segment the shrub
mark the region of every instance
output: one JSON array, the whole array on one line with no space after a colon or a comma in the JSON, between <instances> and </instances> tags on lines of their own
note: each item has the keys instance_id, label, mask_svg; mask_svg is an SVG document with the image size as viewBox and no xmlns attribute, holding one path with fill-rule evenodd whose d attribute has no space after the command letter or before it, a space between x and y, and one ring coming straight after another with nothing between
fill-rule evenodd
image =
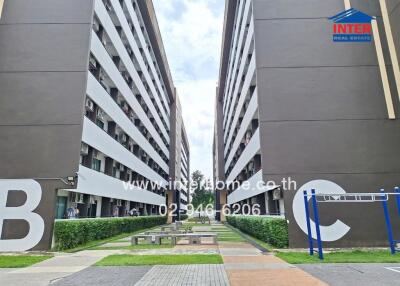
<instances>
[{"instance_id":1,"label":"shrub","mask_svg":"<svg viewBox=\"0 0 400 286\"><path fill-rule=\"evenodd\" d=\"M278 248L283 248L288 247L288 226L286 220L282 218L251 216L227 216L226 218L228 223L233 226L246 233L254 237L270 244Z\"/></svg>"},{"instance_id":2,"label":"shrub","mask_svg":"<svg viewBox=\"0 0 400 286\"><path fill-rule=\"evenodd\" d=\"M91 241L105 239L119 234L132 232L159 225L166 223L166 216L146 216L144 217L135 217L113 218L84 219L70 220L59 220L55 221L54 231L55 247L58 250L64 250L73 248Z\"/></svg>"},{"instance_id":3,"label":"shrub","mask_svg":"<svg viewBox=\"0 0 400 286\"><path fill-rule=\"evenodd\" d=\"M180 219L181 221L186 220L188 219L188 215L186 214L180 214Z\"/></svg>"}]
</instances>

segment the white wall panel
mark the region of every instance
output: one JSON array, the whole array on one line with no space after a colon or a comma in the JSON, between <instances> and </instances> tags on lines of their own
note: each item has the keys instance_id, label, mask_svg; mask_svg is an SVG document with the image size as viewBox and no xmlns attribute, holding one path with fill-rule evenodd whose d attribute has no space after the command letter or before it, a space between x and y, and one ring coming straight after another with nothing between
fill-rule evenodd
<instances>
[{"instance_id":1,"label":"white wall panel","mask_svg":"<svg viewBox=\"0 0 400 286\"><path fill-rule=\"evenodd\" d=\"M226 172L233 158L236 151L240 144L240 143L244 136L247 129L257 110L258 104L257 97L257 88L256 88L247 108L246 112L244 116L240 127L235 139L228 157L225 163L225 170Z\"/></svg>"},{"instance_id":2,"label":"white wall panel","mask_svg":"<svg viewBox=\"0 0 400 286\"><path fill-rule=\"evenodd\" d=\"M158 78L156 70L149 52L145 47L147 46L145 42L144 36L141 30L138 17L132 5L132 1L128 1L124 0L134 25L135 29L138 33L138 36L143 49L148 62L156 81L158 88L159 89L165 104L167 107L168 113L170 112L168 108L168 101L165 93ZM115 1L117 0L112 0Z\"/></svg>"},{"instance_id":3,"label":"white wall panel","mask_svg":"<svg viewBox=\"0 0 400 286\"><path fill-rule=\"evenodd\" d=\"M231 106L227 112L227 117L226 126L228 127L230 123L232 114L235 107L235 105L236 99L239 95L241 91L238 90L239 88L246 64L252 38L253 38L254 31L254 27L253 20L251 20L247 37L245 45L243 52L243 55L240 64L238 75L235 83L234 84L234 90L232 94L233 97ZM226 136L227 131L226 129L224 135L226 139ZM236 106L236 109L240 108L241 110L241 106ZM245 86L243 85L242 89ZM237 59L235 60L238 60L238 56ZM254 49L254 47L251 48ZM235 67L236 69L236 64Z\"/></svg>"},{"instance_id":4,"label":"white wall panel","mask_svg":"<svg viewBox=\"0 0 400 286\"><path fill-rule=\"evenodd\" d=\"M132 122L128 118L114 101L111 97L104 89L94 77L90 72L88 78L87 93L93 101L103 109L124 131L126 133L158 164L168 175L169 171L169 166L163 161L161 157L154 149L147 140Z\"/></svg>"},{"instance_id":5,"label":"white wall panel","mask_svg":"<svg viewBox=\"0 0 400 286\"><path fill-rule=\"evenodd\" d=\"M236 54L234 50L235 46L236 48L236 43L238 39L238 35L240 27L239 26L239 20L242 16L243 8L244 10L243 4L245 0L241 0L238 8L238 12L236 16L235 21L233 37L233 43L231 47L229 58L230 63L228 69L224 94L223 108L224 112L225 112L228 101L229 94L228 93L231 89L232 82L230 82L232 76L234 75L233 70L234 58ZM225 118L224 121L222 122L225 122Z\"/></svg>"},{"instance_id":6,"label":"white wall panel","mask_svg":"<svg viewBox=\"0 0 400 286\"><path fill-rule=\"evenodd\" d=\"M242 170L260 149L260 144L259 127L254 133L250 141L245 148L243 152L237 161L227 179L228 182L233 181Z\"/></svg>"},{"instance_id":7,"label":"white wall panel","mask_svg":"<svg viewBox=\"0 0 400 286\"><path fill-rule=\"evenodd\" d=\"M246 75L245 81L242 88L235 113L232 123L232 127L236 126L241 110L247 94L249 90L251 82L255 73L255 53L253 53L252 58L249 65L248 71ZM229 133L228 138L224 140L225 144L224 154L226 155L229 146L227 142L230 142L234 129L235 128L233 128L225 130Z\"/></svg>"},{"instance_id":8,"label":"white wall panel","mask_svg":"<svg viewBox=\"0 0 400 286\"><path fill-rule=\"evenodd\" d=\"M150 121L147 115L141 107L139 103L126 82L125 81L112 60L103 46L100 41L98 37L95 33L92 33L91 50L94 55L118 89L132 108L135 108L135 112L154 139L166 155L169 158L169 151L162 140L160 136Z\"/></svg>"},{"instance_id":9,"label":"white wall panel","mask_svg":"<svg viewBox=\"0 0 400 286\"><path fill-rule=\"evenodd\" d=\"M159 195L143 189L136 187L132 189L125 189L122 181L80 165L79 167L77 192L87 194L108 197L110 198L126 200L156 205L161 205L166 203L165 197Z\"/></svg>"},{"instance_id":10,"label":"white wall panel","mask_svg":"<svg viewBox=\"0 0 400 286\"><path fill-rule=\"evenodd\" d=\"M249 178L248 182L248 186L245 187L247 188L240 187L234 191L229 195L228 194L227 203L229 204L233 204L240 201L257 195L276 188L278 186L269 186L267 187L264 183L263 185L262 174L262 170L259 170L259 171L250 178Z\"/></svg>"},{"instance_id":11,"label":"white wall panel","mask_svg":"<svg viewBox=\"0 0 400 286\"><path fill-rule=\"evenodd\" d=\"M101 129L91 121L85 117L83 127L82 141L117 161L133 170L152 181L165 186L168 182L157 173L114 139L108 135L105 131Z\"/></svg>"},{"instance_id":12,"label":"white wall panel","mask_svg":"<svg viewBox=\"0 0 400 286\"><path fill-rule=\"evenodd\" d=\"M102 1L96 1L95 11L112 42L126 68L131 76L142 97L156 121L160 129L169 143L169 136L164 126L161 121L160 117L155 108L146 89L135 68L132 61L129 56L115 27ZM120 22L125 24L126 26L128 25L121 9L119 10ZM119 3L118 4L118 5L120 9Z\"/></svg>"}]
</instances>

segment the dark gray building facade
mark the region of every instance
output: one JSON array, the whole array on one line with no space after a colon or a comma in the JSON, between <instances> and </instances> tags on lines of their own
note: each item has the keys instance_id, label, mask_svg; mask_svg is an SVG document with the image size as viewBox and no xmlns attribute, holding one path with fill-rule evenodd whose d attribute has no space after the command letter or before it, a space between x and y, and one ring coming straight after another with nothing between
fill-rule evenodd
<instances>
[{"instance_id":1,"label":"dark gray building facade","mask_svg":"<svg viewBox=\"0 0 400 286\"><path fill-rule=\"evenodd\" d=\"M276 182L275 186L255 186L245 191L241 187L227 191L227 204L261 204L261 214L284 215L289 223L289 242L291 247L306 247L304 211L302 192L315 187L317 191L331 193L377 192L382 188L389 192L400 183L399 149L400 141L400 103L399 99L400 79L398 58L400 51L400 1L374 0L282 1L251 0L247 1L227 1L219 83L216 99L217 111L214 156L215 180L249 181L251 186L260 180ZM381 203L341 203L320 205L322 237L327 246L381 246L387 244L385 223ZM372 22L373 40L367 43L338 43L332 41L332 24L328 18L352 7L377 18ZM282 188L282 180L289 178L295 182L296 187ZM392 216L397 219L394 198L388 200ZM395 235L400 235L398 231L399 221L394 220Z\"/></svg>"},{"instance_id":2,"label":"dark gray building facade","mask_svg":"<svg viewBox=\"0 0 400 286\"><path fill-rule=\"evenodd\" d=\"M169 202L179 204L181 212L185 212L188 199L185 189L170 189L169 180L181 177L181 150L185 144L186 174L189 173L189 145L187 139L178 97L172 79L162 42L152 1L76 0L5 0L0 20L0 142L1 154L0 163L0 182L8 193L4 205L8 207L21 207L30 197L29 192L15 190L13 184L23 179L32 187L39 181L41 190L41 201L32 211L44 219L44 230L41 240L32 248L37 249L50 249L54 218L126 216L133 207L142 215L160 214L160 206L165 205L168 192L177 192L176 201ZM4 222L0 239L20 239L30 232L32 225L22 217L15 218L0 214L0 218ZM176 159L178 168L173 170Z\"/></svg>"}]
</instances>

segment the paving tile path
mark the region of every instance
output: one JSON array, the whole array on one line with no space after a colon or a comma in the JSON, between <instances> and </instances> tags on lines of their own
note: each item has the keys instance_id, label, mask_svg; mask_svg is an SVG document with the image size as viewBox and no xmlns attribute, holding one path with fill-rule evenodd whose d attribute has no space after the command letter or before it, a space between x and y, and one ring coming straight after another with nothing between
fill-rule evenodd
<instances>
[{"instance_id":1,"label":"paving tile path","mask_svg":"<svg viewBox=\"0 0 400 286\"><path fill-rule=\"evenodd\" d=\"M115 267L111 266L112 267L90 267L73 275L66 277L51 285L58 286L125 286L133 286L153 267L151 266L120 267L122 266Z\"/></svg>"},{"instance_id":2,"label":"paving tile path","mask_svg":"<svg viewBox=\"0 0 400 286\"><path fill-rule=\"evenodd\" d=\"M108 255L120 253L121 251L117 250L105 251L83 251L71 254L59 254L52 258L36 264L29 267L17 269L11 269L0 272L0 285L25 286L46 286L58 280L80 271L90 266L99 260Z\"/></svg>"},{"instance_id":3,"label":"paving tile path","mask_svg":"<svg viewBox=\"0 0 400 286\"><path fill-rule=\"evenodd\" d=\"M299 268L285 262L271 254L265 254L249 243L240 241L220 241L235 238L236 234L232 234L227 236L221 235L218 245L177 245L173 248L138 250L89 250L71 254L58 254L53 258L23 269L8 269L0 271L0 285L27 286L45 286L49 285L64 286L87 285L91 286L116 285L136 285L140 286L149 285L153 286L162 285L184 286L188 285L209 286L229 285L233 286L262 285L284 286L289 285L304 286L319 286L328 285ZM131 254L142 255L155 254L159 255L188 254L216 254L221 253L224 264L182 265L165 265L121 267L90 267L96 262L106 256L113 254ZM194 231L202 231L223 233L231 231L221 224L216 223L211 225L201 225L193 227ZM129 238L107 244L107 246L123 247L129 244Z\"/></svg>"},{"instance_id":4,"label":"paving tile path","mask_svg":"<svg viewBox=\"0 0 400 286\"><path fill-rule=\"evenodd\" d=\"M181 285L216 286L228 286L229 282L223 265L213 265L205 264L203 265L163 265L155 266L142 277L143 278L134 285L139 286L172 285L177 286Z\"/></svg>"},{"instance_id":5,"label":"paving tile path","mask_svg":"<svg viewBox=\"0 0 400 286\"><path fill-rule=\"evenodd\" d=\"M325 281L330 285L335 286L361 285L364 286L396 286L400 285L400 263L339 263L331 264L325 263L327 264L303 264L298 267Z\"/></svg>"},{"instance_id":6,"label":"paving tile path","mask_svg":"<svg viewBox=\"0 0 400 286\"><path fill-rule=\"evenodd\" d=\"M287 263L271 254L265 254L247 242L231 242L227 243L219 242L219 249L224 261L224 266L228 276L231 286L263 285L284 286L294 285L301 286L326 286L327 284L321 281L304 271L292 265Z\"/></svg>"}]
</instances>

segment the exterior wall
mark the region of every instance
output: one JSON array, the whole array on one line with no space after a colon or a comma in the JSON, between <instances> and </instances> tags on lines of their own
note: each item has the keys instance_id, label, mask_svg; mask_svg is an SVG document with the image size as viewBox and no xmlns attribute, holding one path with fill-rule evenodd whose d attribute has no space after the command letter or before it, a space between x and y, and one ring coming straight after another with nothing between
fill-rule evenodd
<instances>
[{"instance_id":1,"label":"exterior wall","mask_svg":"<svg viewBox=\"0 0 400 286\"><path fill-rule=\"evenodd\" d=\"M250 191L237 186L237 183L242 183L246 181L255 181L261 169L259 128L258 127L258 109L256 73L256 60L254 44L254 26L252 1L227 1L224 28L224 35L219 84L217 91L216 110L215 136L214 141L215 179L226 180L228 192L223 191L218 193L217 208L222 208L221 201L226 201L230 205L238 203L247 203L254 204L256 200L248 200L254 196L266 192L267 188L255 184ZM265 213L265 208L260 212Z\"/></svg>"},{"instance_id":2,"label":"exterior wall","mask_svg":"<svg viewBox=\"0 0 400 286\"><path fill-rule=\"evenodd\" d=\"M182 159L183 161L183 156L181 151L182 147L183 133L183 127L182 108L178 97L176 96L175 100L171 106L171 123L172 129L171 138L170 155L172 159L170 162L170 181L172 182L170 196L174 197L173 198L173 204L177 204L177 209L178 213L181 209L184 209L186 205L181 203L182 195L181 187L179 182L183 176L181 169ZM172 219L173 220L180 217L175 213Z\"/></svg>"},{"instance_id":3,"label":"exterior wall","mask_svg":"<svg viewBox=\"0 0 400 286\"><path fill-rule=\"evenodd\" d=\"M185 211L187 210L187 206L190 202L190 179L191 181L190 174L190 148L185 126L183 122L182 121L182 126L181 155L181 184L182 182L181 189L181 208Z\"/></svg>"},{"instance_id":4,"label":"exterior wall","mask_svg":"<svg viewBox=\"0 0 400 286\"><path fill-rule=\"evenodd\" d=\"M263 167L263 179L280 182L282 178L288 176L297 181L298 191L303 192L302 185L313 180L329 180L339 185L347 192L377 192L381 187L390 190L398 183L400 168L396 160L400 155L399 120L389 120L374 42L362 44L352 43L333 43L331 37L331 23L326 19L345 9L343 0L331 1L302 1L301 5L296 1L269 1L253 0L257 68L257 84L259 99L260 135ZM332 205L320 205L321 225L330 225L338 218L352 229L341 238L325 243L327 247L339 246L386 245L387 241L381 204L338 204ZM293 215L293 209L299 207L292 201L296 191L284 191L286 217L289 221L290 247L306 247L306 235L299 227ZM353 7L377 17L386 63L390 62L378 1L350 1ZM396 115L400 116L399 103L392 73L387 65ZM390 201L393 216L395 214L393 201ZM325 241L332 237L326 233Z\"/></svg>"},{"instance_id":5,"label":"exterior wall","mask_svg":"<svg viewBox=\"0 0 400 286\"><path fill-rule=\"evenodd\" d=\"M0 146L2 153L0 168L0 178L7 179L37 178L43 192L39 207L34 211L45 219L45 230L42 239L34 249L38 250L49 249L51 244L56 190L60 188L71 188L72 186L62 183L58 178L74 177L78 170L80 143L83 119L82 113L86 86L87 68L93 4L92 0L39 0L35 1L5 0L0 23L0 77L1 95L0 114L2 119L0 125ZM1 239L24 237L28 230L28 224L23 221L5 220ZM15 196L9 195L7 204L20 201L24 195L18 192ZM42 153L45 148L46 154Z\"/></svg>"},{"instance_id":6,"label":"exterior wall","mask_svg":"<svg viewBox=\"0 0 400 286\"><path fill-rule=\"evenodd\" d=\"M222 123L223 120L222 115L222 103L217 94L216 98L215 107L215 116L214 131L213 154L213 168L214 186L217 187L217 182L225 182L224 157L223 130ZM223 207L227 202L227 190L215 190L216 197L215 201L216 219L220 221L225 221L225 218L222 212ZM217 91L218 94L218 88Z\"/></svg>"},{"instance_id":7,"label":"exterior wall","mask_svg":"<svg viewBox=\"0 0 400 286\"><path fill-rule=\"evenodd\" d=\"M79 139L81 135L83 119L82 113L86 82L93 2L89 0L58 1L42 0L26 2L19 0L5 1L3 13L0 23L0 84L2 88L0 111L2 120L0 127L1 136L0 143L5 164L0 165L1 178L63 177L74 176L78 165L80 144ZM43 156L41 151L45 145L47 150L47 156ZM48 168L56 162L59 168ZM46 105L36 104L45 101ZM45 39L42 35L48 35Z\"/></svg>"},{"instance_id":8,"label":"exterior wall","mask_svg":"<svg viewBox=\"0 0 400 286\"><path fill-rule=\"evenodd\" d=\"M247 31L254 29L254 40L255 50L249 63L255 66L255 83L250 83L254 90L249 102L243 105L240 95L233 94L233 103L237 99L236 107L244 106L244 112L237 128L228 124L232 119L229 104L229 84L235 87L235 81L230 83L229 66L233 64L230 55L240 39L234 19L246 2L240 2L233 10L232 1L227 1L221 59L221 64L214 137L214 180L220 178L222 165L227 180L243 178L251 184L261 181L275 181L274 191L288 176L297 183L296 188L283 191L284 200L274 200L275 193L266 188L245 190L241 188L229 191L227 203L259 203L267 214L284 213L289 223L289 241L291 247L307 247L306 234L300 228L304 211L302 192L304 188L311 188L309 182L321 191L376 192L383 188L390 192L398 182L400 168L396 161L400 154L397 147L400 143L399 128L400 104L399 100L400 76L397 62L394 56L399 56L400 43L398 19L400 1L373 0L369 1L354 0L350 2L353 7L376 17L382 48L382 54L373 43L332 43L331 24L327 18L345 9L345 0L319 1L315 0L295 1L252 0L252 20ZM319 205L322 228L322 239L327 247L372 246L382 246L387 244L387 239L381 203L370 204L339 203ZM260 152L259 166L251 177L242 176L242 168L257 151L258 145ZM249 120L259 123L243 149L237 139L231 140L232 136L240 139ZM390 118L390 107L384 99L390 95L384 89L384 75L380 73L386 70L396 119ZM393 224L394 236L399 236L397 219ZM393 218L395 214L394 199L389 202ZM390 37L387 18L389 20L393 36L393 45ZM381 8L387 3L388 18ZM381 54L385 64L379 65L378 58ZM238 156L229 152L241 148ZM248 72L241 88L246 87ZM223 201L217 192L217 204ZM218 155L222 145L222 157ZM241 73L240 63L237 67Z\"/></svg>"},{"instance_id":9,"label":"exterior wall","mask_svg":"<svg viewBox=\"0 0 400 286\"><path fill-rule=\"evenodd\" d=\"M42 202L36 210L45 220L45 235L35 249L47 250L51 244L53 222L55 217L54 208L57 204L57 217L64 217L66 208L75 208L79 210L79 217L125 216L130 209L135 208L143 215L158 214L158 206L166 203L166 193L169 176L180 179L182 160L181 156L182 134L184 130L179 100L176 96L151 1L83 0L5 0L0 22L0 84L2 88L0 110L2 121L0 125L0 146L4 152L0 169L0 179L32 178L39 182L43 190ZM28 231L28 224L21 220L5 220L1 239L21 237ZM7 205L18 205L25 198L22 192L9 192ZM147 187L132 186L127 189L123 184L134 181L151 182ZM185 136L187 150L187 167L189 171L189 145ZM179 202L179 191L174 190L175 201ZM75 193L79 194L79 200L74 199ZM74 182L66 182L67 177Z\"/></svg>"}]
</instances>

